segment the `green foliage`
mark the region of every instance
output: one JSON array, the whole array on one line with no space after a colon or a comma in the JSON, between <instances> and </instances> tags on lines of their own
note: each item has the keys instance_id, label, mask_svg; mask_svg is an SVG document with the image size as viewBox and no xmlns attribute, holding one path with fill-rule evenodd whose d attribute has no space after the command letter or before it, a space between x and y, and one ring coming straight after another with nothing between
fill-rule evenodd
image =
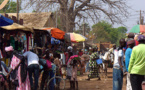
<instances>
[{"instance_id":1,"label":"green foliage","mask_svg":"<svg viewBox=\"0 0 145 90\"><path fill-rule=\"evenodd\" d=\"M34 13L37 11L35 10L31 11Z\"/></svg>"},{"instance_id":2,"label":"green foliage","mask_svg":"<svg viewBox=\"0 0 145 90\"><path fill-rule=\"evenodd\" d=\"M17 3L13 1L8 1L8 2L5 7L1 10L0 9L0 13L16 13L17 5ZM0 3L4 2L2 1L4 0L0 0Z\"/></svg>"},{"instance_id":3,"label":"green foliage","mask_svg":"<svg viewBox=\"0 0 145 90\"><path fill-rule=\"evenodd\" d=\"M94 36L96 37L92 38L95 40L95 43L102 42L109 42L114 43L118 45L118 43L119 39L124 38L125 38L125 35L127 31L126 27L123 27L113 28L111 24L107 22L103 21L101 21L96 24L92 26L92 32L91 30L89 35L91 35L96 34Z\"/></svg>"},{"instance_id":4,"label":"green foliage","mask_svg":"<svg viewBox=\"0 0 145 90\"><path fill-rule=\"evenodd\" d=\"M122 33L126 33L127 31L126 27L118 27L118 29L117 27L118 31Z\"/></svg>"}]
</instances>

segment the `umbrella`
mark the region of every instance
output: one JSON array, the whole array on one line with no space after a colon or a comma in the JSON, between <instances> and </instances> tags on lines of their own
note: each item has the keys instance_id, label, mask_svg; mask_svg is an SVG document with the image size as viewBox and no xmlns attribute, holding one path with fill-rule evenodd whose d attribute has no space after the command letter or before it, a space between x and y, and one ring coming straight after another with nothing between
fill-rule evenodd
<instances>
[{"instance_id":1,"label":"umbrella","mask_svg":"<svg viewBox=\"0 0 145 90\"><path fill-rule=\"evenodd\" d=\"M63 38L64 40L65 32L57 28L45 28L41 30L46 30L51 33L52 37L58 39L62 40Z\"/></svg>"},{"instance_id":2,"label":"umbrella","mask_svg":"<svg viewBox=\"0 0 145 90\"><path fill-rule=\"evenodd\" d=\"M11 25L13 24L13 20L7 18L0 14L0 26L4 26Z\"/></svg>"},{"instance_id":3,"label":"umbrella","mask_svg":"<svg viewBox=\"0 0 145 90\"><path fill-rule=\"evenodd\" d=\"M82 42L86 40L88 39L84 36L80 34L74 33L68 33L70 34L70 38L71 42Z\"/></svg>"},{"instance_id":4,"label":"umbrella","mask_svg":"<svg viewBox=\"0 0 145 90\"><path fill-rule=\"evenodd\" d=\"M130 32L135 33L145 33L145 25L135 25L130 31Z\"/></svg>"}]
</instances>

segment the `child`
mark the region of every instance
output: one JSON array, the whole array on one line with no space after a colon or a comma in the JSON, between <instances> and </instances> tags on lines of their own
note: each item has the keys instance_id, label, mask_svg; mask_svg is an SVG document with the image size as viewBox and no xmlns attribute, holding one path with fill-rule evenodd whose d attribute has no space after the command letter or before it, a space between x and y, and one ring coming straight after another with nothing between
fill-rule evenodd
<instances>
[{"instance_id":1,"label":"child","mask_svg":"<svg viewBox=\"0 0 145 90\"><path fill-rule=\"evenodd\" d=\"M56 76L61 76L61 63L59 59L57 58L54 59L54 63L56 66Z\"/></svg>"},{"instance_id":2,"label":"child","mask_svg":"<svg viewBox=\"0 0 145 90\"><path fill-rule=\"evenodd\" d=\"M81 64L80 59L77 58L79 57L75 57L71 62L70 64L72 67L72 74L70 84L71 82L71 89L75 90L73 89L75 89L75 85L76 83L76 87L78 90L78 86L77 75L77 68L78 64Z\"/></svg>"},{"instance_id":3,"label":"child","mask_svg":"<svg viewBox=\"0 0 145 90\"><path fill-rule=\"evenodd\" d=\"M60 58L60 54L56 53L54 53L54 63L56 66L56 76L62 76L61 69L61 61L59 60ZM61 79L60 81L60 79L56 79L56 84L58 85L57 89L59 89Z\"/></svg>"},{"instance_id":4,"label":"child","mask_svg":"<svg viewBox=\"0 0 145 90\"><path fill-rule=\"evenodd\" d=\"M69 79L70 83L70 88L72 88L71 84L71 80L72 72L71 73L72 69L72 65L71 67L69 60L71 60L71 58L73 55L73 53L71 52L67 53L69 54L69 57L67 58L69 58L66 63L67 65L67 79Z\"/></svg>"}]
</instances>

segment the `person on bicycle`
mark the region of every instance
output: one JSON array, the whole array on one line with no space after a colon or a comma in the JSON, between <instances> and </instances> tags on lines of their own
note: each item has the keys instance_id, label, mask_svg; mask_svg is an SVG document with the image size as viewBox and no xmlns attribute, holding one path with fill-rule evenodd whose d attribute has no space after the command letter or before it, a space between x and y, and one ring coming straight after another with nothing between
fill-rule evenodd
<instances>
[{"instance_id":1,"label":"person on bicycle","mask_svg":"<svg viewBox=\"0 0 145 90\"><path fill-rule=\"evenodd\" d=\"M60 59L61 61L61 58L60 54L56 53L54 53L54 63L56 67L56 73L55 71L56 75L56 76L60 76L61 77L62 76L61 67L62 65ZM58 86L59 87L60 86L60 82L61 80L60 79L56 79L56 83Z\"/></svg>"}]
</instances>

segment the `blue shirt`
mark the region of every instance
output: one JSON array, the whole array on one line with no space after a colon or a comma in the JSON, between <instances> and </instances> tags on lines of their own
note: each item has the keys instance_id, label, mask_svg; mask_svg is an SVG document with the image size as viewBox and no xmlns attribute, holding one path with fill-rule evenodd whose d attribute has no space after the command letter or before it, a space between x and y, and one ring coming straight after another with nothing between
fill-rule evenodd
<instances>
[{"instance_id":1,"label":"blue shirt","mask_svg":"<svg viewBox=\"0 0 145 90\"><path fill-rule=\"evenodd\" d=\"M126 52L125 53L125 63L127 72L128 72L128 68L131 56L132 50L131 48L127 48Z\"/></svg>"}]
</instances>

